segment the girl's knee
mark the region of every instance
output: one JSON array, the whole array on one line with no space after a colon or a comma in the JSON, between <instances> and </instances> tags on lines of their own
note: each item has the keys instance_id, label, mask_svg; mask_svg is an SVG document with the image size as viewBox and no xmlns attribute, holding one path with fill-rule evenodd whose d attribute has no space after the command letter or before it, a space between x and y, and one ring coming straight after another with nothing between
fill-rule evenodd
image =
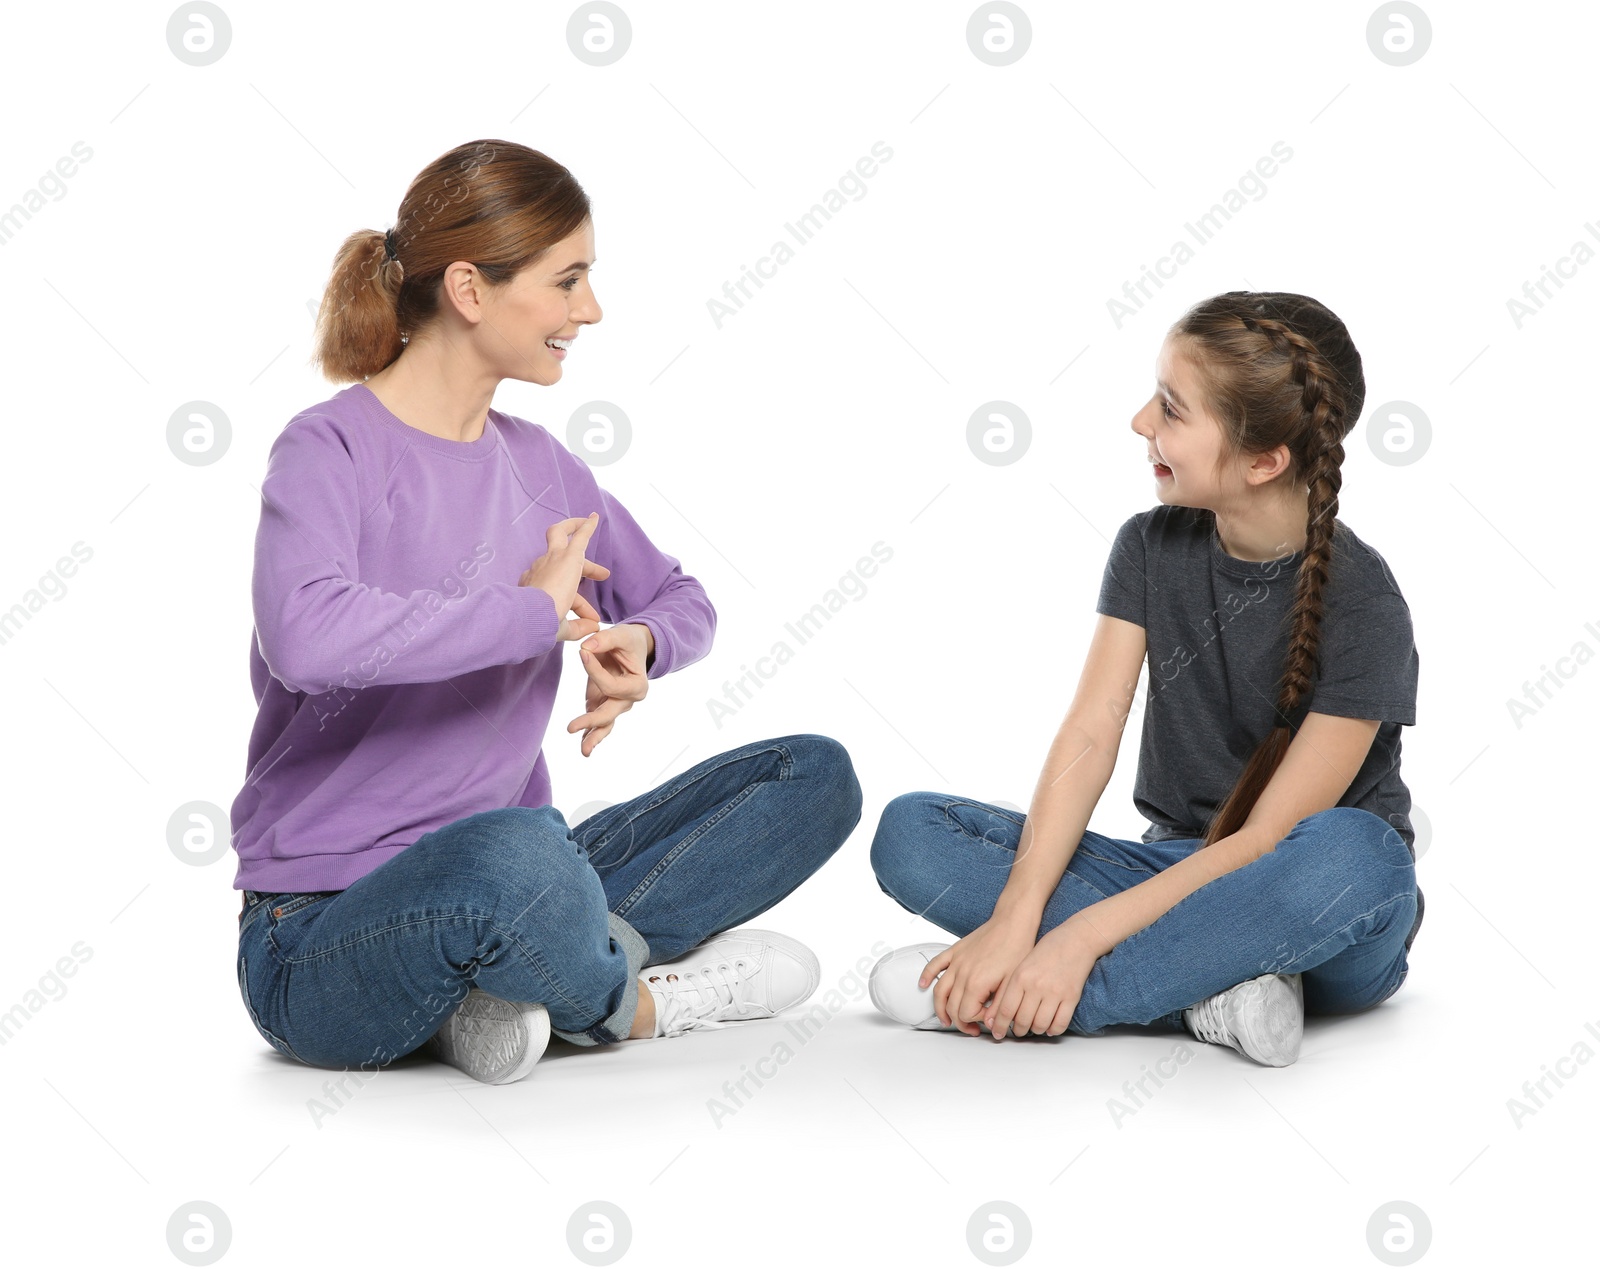
<instances>
[{"instance_id":1,"label":"girl's knee","mask_svg":"<svg viewBox=\"0 0 1600 1269\"><path fill-rule=\"evenodd\" d=\"M870 864L881 883L908 870L916 870L917 856L928 840L934 800L940 795L919 791L899 795L889 801L882 810L869 853Z\"/></svg>"},{"instance_id":2,"label":"girl's knee","mask_svg":"<svg viewBox=\"0 0 1600 1269\"><path fill-rule=\"evenodd\" d=\"M1374 886L1392 892L1398 887L1415 890L1415 870L1410 851L1396 828L1374 813L1357 807L1334 807L1301 820L1291 837L1305 836L1313 853L1335 873L1353 880L1360 877L1369 879Z\"/></svg>"}]
</instances>

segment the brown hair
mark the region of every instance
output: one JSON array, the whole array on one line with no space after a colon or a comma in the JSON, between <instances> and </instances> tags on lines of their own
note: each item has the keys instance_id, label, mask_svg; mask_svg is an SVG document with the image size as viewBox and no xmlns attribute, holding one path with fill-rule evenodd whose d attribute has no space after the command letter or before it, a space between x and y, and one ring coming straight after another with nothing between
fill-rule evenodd
<instances>
[{"instance_id":1,"label":"brown hair","mask_svg":"<svg viewBox=\"0 0 1600 1269\"><path fill-rule=\"evenodd\" d=\"M359 381L389 365L401 354L407 340L437 317L443 271L456 260L472 262L490 285L500 286L582 226L590 216L589 197L567 169L544 154L517 143L491 139L468 142L437 157L412 180L400 204L396 223L390 234L364 229L351 234L337 250L317 318L312 364L333 382ZM387 247L392 239L396 257L389 260Z\"/></svg>"},{"instance_id":2,"label":"brown hair","mask_svg":"<svg viewBox=\"0 0 1600 1269\"><path fill-rule=\"evenodd\" d=\"M1175 348L1194 368L1209 413L1219 421L1225 438L1221 463L1287 446L1291 465L1279 478L1307 486L1307 539L1297 576L1295 597L1285 619L1289 629L1288 647L1276 698L1277 722L1251 755L1235 785L1213 817L1200 845L1207 846L1240 830L1280 763L1306 711L1299 708L1317 675L1324 593L1333 557L1344 438L1359 419L1366 391L1361 359L1343 322L1319 301L1294 293L1230 292L1196 303L1168 332Z\"/></svg>"}]
</instances>

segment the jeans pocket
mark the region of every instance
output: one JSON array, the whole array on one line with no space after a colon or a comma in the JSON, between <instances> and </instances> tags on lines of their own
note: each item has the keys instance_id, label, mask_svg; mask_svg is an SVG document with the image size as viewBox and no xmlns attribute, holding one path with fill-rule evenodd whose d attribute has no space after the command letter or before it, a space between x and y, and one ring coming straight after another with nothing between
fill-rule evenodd
<instances>
[{"instance_id":1,"label":"jeans pocket","mask_svg":"<svg viewBox=\"0 0 1600 1269\"><path fill-rule=\"evenodd\" d=\"M291 952L311 920L321 911L320 905L340 891L275 894L263 902L268 908L269 923L266 930L266 940L272 951L280 956L286 956Z\"/></svg>"},{"instance_id":2,"label":"jeans pocket","mask_svg":"<svg viewBox=\"0 0 1600 1269\"><path fill-rule=\"evenodd\" d=\"M298 1061L304 1061L294 1051L284 1039L267 1028L263 1023L251 998L246 956L241 952L238 961L238 978L241 996L252 1024L260 1035L276 1050L285 1056Z\"/></svg>"}]
</instances>

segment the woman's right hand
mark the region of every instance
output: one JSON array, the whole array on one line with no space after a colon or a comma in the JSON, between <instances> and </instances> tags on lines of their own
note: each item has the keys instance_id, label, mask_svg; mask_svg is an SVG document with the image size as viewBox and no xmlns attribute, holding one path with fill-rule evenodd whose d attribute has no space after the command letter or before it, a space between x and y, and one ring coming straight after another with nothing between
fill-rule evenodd
<instances>
[{"instance_id":1,"label":"woman's right hand","mask_svg":"<svg viewBox=\"0 0 1600 1269\"><path fill-rule=\"evenodd\" d=\"M1030 954L1037 941L1037 922L1032 929L1002 917L992 916L972 932L930 960L919 979L919 987L925 988L934 975L943 973L934 987L934 1004L942 1024L953 1024L968 1035L982 1034L977 1020L1006 977Z\"/></svg>"},{"instance_id":2,"label":"woman's right hand","mask_svg":"<svg viewBox=\"0 0 1600 1269\"><path fill-rule=\"evenodd\" d=\"M518 585L539 587L551 596L560 619L558 640L577 640L599 631L600 615L576 589L583 578L603 580L610 576L610 569L585 558L587 546L599 521L596 511L585 517L572 517L552 524L547 530L547 551L524 572ZM576 612L577 620L570 620L566 614Z\"/></svg>"}]
</instances>

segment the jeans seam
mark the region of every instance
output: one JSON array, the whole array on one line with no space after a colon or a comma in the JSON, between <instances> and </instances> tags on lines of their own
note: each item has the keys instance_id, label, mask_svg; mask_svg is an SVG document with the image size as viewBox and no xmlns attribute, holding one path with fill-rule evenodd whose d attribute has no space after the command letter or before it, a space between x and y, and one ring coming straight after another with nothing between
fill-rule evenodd
<instances>
[{"instance_id":1,"label":"jeans seam","mask_svg":"<svg viewBox=\"0 0 1600 1269\"><path fill-rule=\"evenodd\" d=\"M657 800L642 808L640 814L656 809L722 767L769 750L779 753L783 760L778 779L787 780L793 764L793 758L787 747L781 744L771 744L747 753L735 752L724 762L715 767L701 772L677 787L668 787Z\"/></svg>"},{"instance_id":2,"label":"jeans seam","mask_svg":"<svg viewBox=\"0 0 1600 1269\"><path fill-rule=\"evenodd\" d=\"M1336 930L1332 931L1317 943L1307 948L1294 959L1297 961L1313 952L1358 922L1367 918L1380 910L1408 897L1414 897L1414 891L1406 891L1380 902L1367 911L1352 918Z\"/></svg>"},{"instance_id":3,"label":"jeans seam","mask_svg":"<svg viewBox=\"0 0 1600 1269\"><path fill-rule=\"evenodd\" d=\"M286 1053L297 1061L305 1062L285 1037L279 1035L265 1026L251 999L247 964L249 958L241 951L239 955L239 979L243 1000L249 1016L256 1030L276 1047L280 1046ZM269 952L269 959L274 954Z\"/></svg>"},{"instance_id":4,"label":"jeans seam","mask_svg":"<svg viewBox=\"0 0 1600 1269\"><path fill-rule=\"evenodd\" d=\"M752 792L769 781L759 780L749 782L692 833L666 854L620 903L612 910L618 917L624 917L684 852L707 831L750 796ZM783 761L778 779L787 780L793 764L792 756L786 747L779 743L754 751L758 753L769 749L782 755ZM714 768L702 773L641 811L653 810L719 768ZM738 761L753 754L741 754L730 761Z\"/></svg>"},{"instance_id":5,"label":"jeans seam","mask_svg":"<svg viewBox=\"0 0 1600 1269\"><path fill-rule=\"evenodd\" d=\"M769 750L779 753L783 760L778 779L785 780L789 778L793 763L792 755L787 747L781 744L770 744L747 753L735 750L723 755L728 761L688 779L675 787L669 781L656 800L633 811L625 821L606 832L598 841L579 846L592 861L595 853L604 849L614 835L624 827L631 827L637 818L664 805L708 775L722 767ZM594 866L610 868L619 866L627 860L626 855L623 860Z\"/></svg>"},{"instance_id":6,"label":"jeans seam","mask_svg":"<svg viewBox=\"0 0 1600 1269\"><path fill-rule=\"evenodd\" d=\"M1130 873L1136 873L1151 877L1159 875L1159 870L1154 871L1143 865L1131 865L1120 860L1110 858L1084 846L1080 843L1074 853L1085 855L1107 865L1119 868Z\"/></svg>"},{"instance_id":7,"label":"jeans seam","mask_svg":"<svg viewBox=\"0 0 1600 1269\"><path fill-rule=\"evenodd\" d=\"M983 804L974 802L969 799L955 798L943 803L941 810L948 825L952 825L962 836L1016 853L1012 847L1006 846L985 835L973 832L951 813L952 808L959 805L972 807L1001 817L1020 826L1022 821L1014 820L1011 813L999 808L991 808Z\"/></svg>"},{"instance_id":8,"label":"jeans seam","mask_svg":"<svg viewBox=\"0 0 1600 1269\"><path fill-rule=\"evenodd\" d=\"M513 946L535 967L553 989L563 1005L581 1012L583 1007L571 999L559 977L552 973L550 967L519 938L499 925L492 916L463 913L457 913L404 919L341 941L335 945L305 956L289 956L273 948L282 966L307 965L376 938L413 925L443 922L460 923L485 922Z\"/></svg>"}]
</instances>

